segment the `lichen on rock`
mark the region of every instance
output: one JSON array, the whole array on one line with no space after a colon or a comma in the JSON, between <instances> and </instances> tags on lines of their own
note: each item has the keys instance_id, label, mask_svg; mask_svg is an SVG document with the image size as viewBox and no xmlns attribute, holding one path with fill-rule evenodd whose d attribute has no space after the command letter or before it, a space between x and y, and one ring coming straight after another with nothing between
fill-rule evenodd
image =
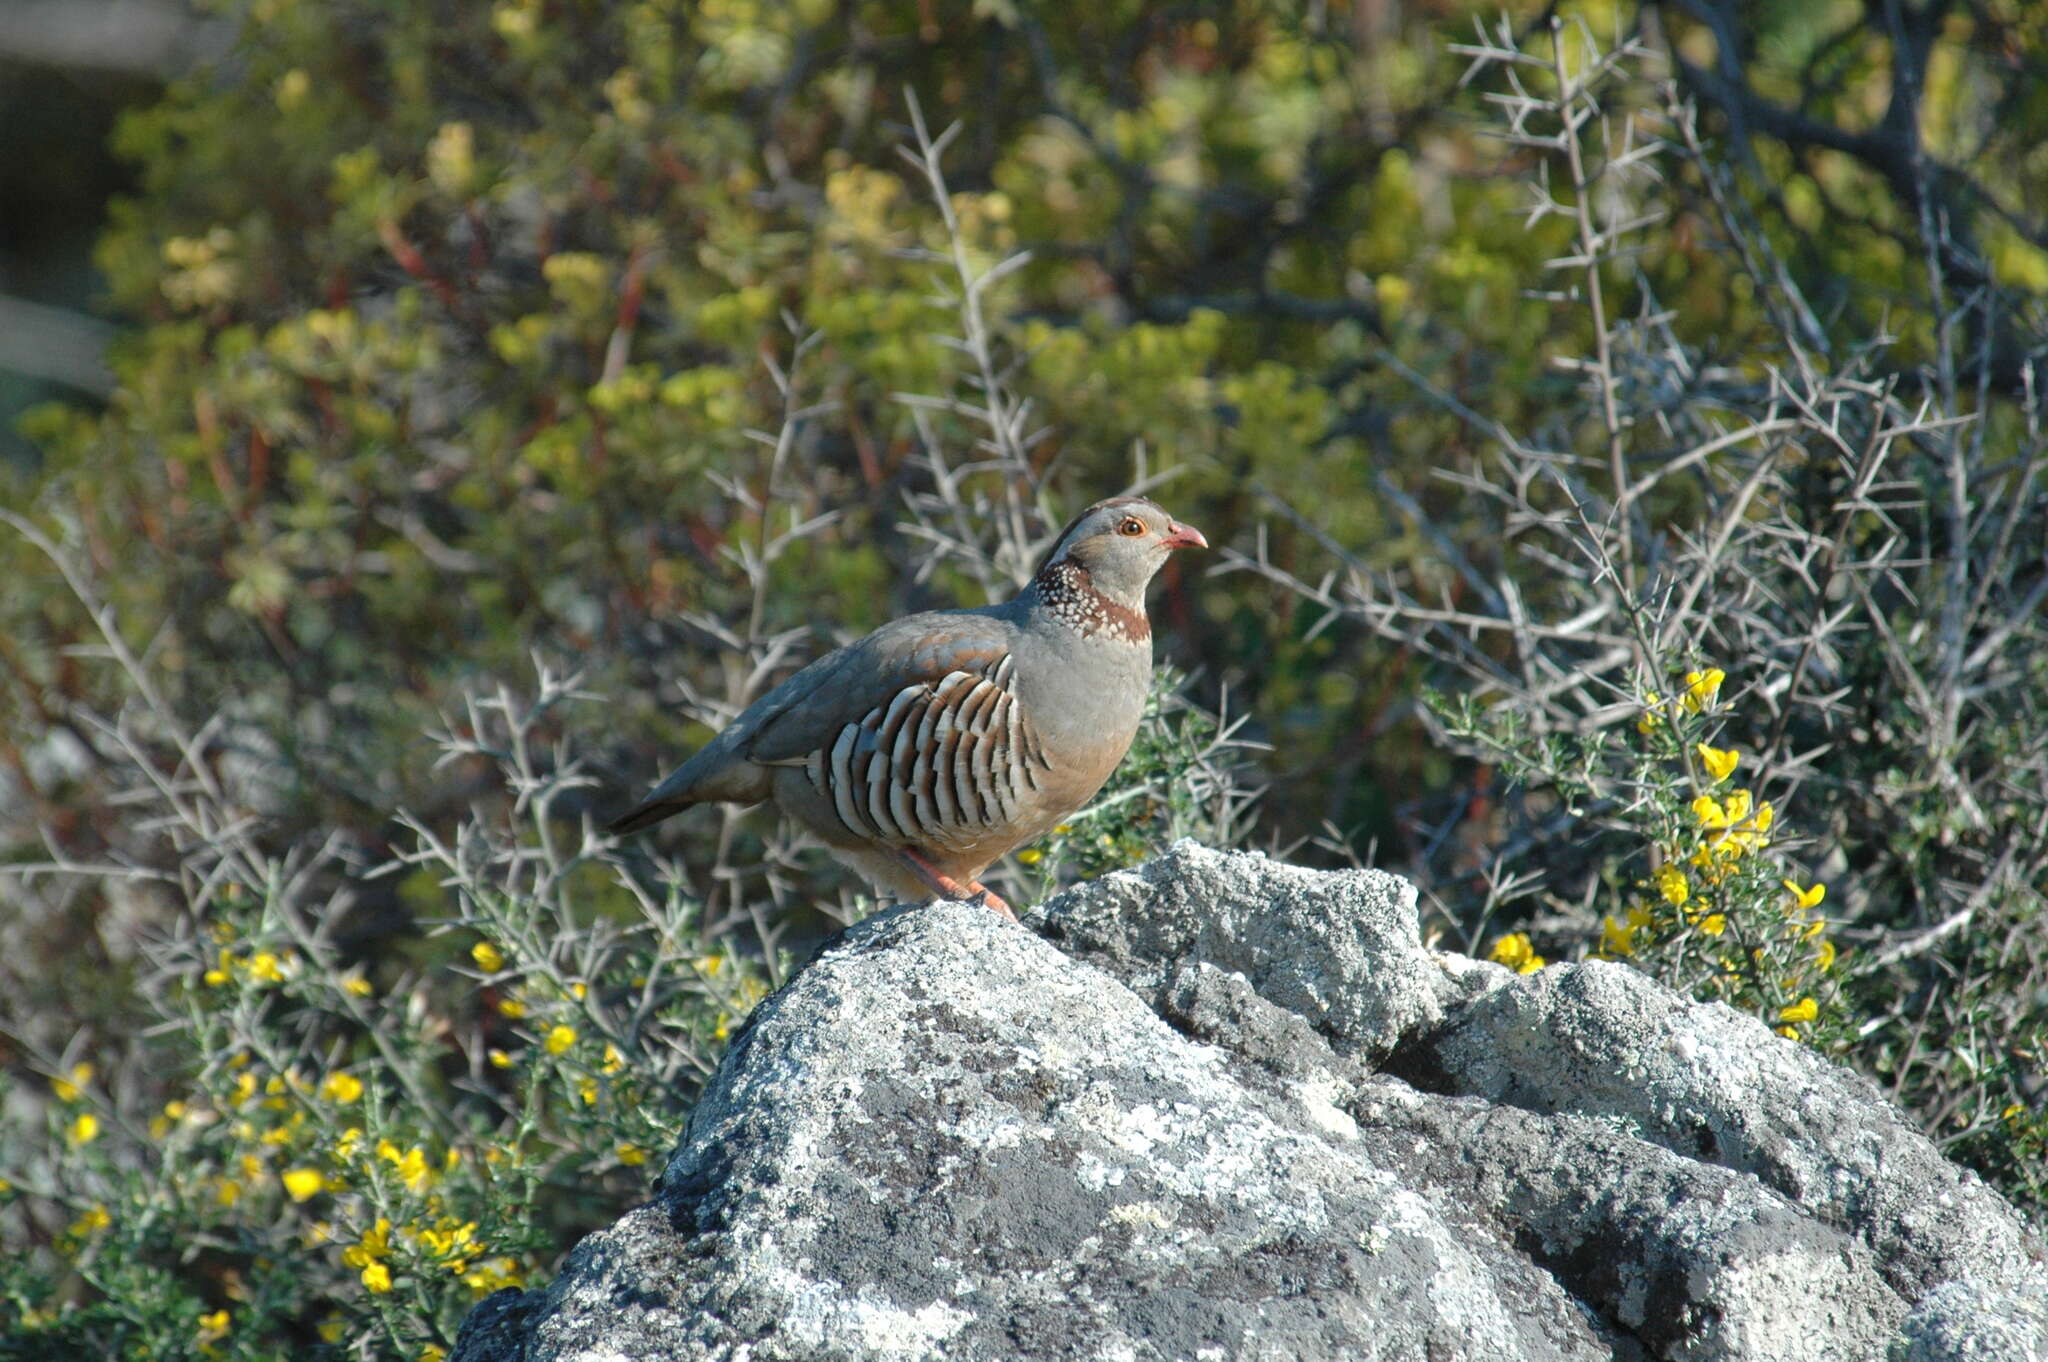
<instances>
[{"instance_id":1,"label":"lichen on rock","mask_svg":"<svg viewBox=\"0 0 2048 1362\"><path fill-rule=\"evenodd\" d=\"M2015 1358L2048 1349L2048 1274L2012 1208L1940 1156L1874 1088L1724 1007L1696 1005L1619 966L1559 966L1528 977L1422 947L1409 886L1381 872L1321 872L1183 843L1148 865L1073 888L1018 928L975 906L944 903L887 911L846 931L754 1014L712 1079L649 1203L582 1243L546 1291L499 1293L465 1324L454 1362L566 1359L1168 1359Z\"/></svg>"}]
</instances>

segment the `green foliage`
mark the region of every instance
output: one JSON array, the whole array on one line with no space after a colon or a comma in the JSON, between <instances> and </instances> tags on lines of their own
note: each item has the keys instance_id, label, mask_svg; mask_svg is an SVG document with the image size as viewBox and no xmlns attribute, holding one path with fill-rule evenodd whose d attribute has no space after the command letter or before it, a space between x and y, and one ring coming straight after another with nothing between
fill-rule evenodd
<instances>
[{"instance_id":1,"label":"green foliage","mask_svg":"<svg viewBox=\"0 0 2048 1362\"><path fill-rule=\"evenodd\" d=\"M450 818L413 737L466 678L512 673L534 645L588 657L623 741L678 738L651 700L660 683L714 676L676 612L731 620L752 604L726 553L759 531L761 474L744 430L774 425L780 402L757 357L780 346L785 309L822 334L810 390L842 413L812 433L779 500L805 518L830 511L819 590L770 589L766 626L863 629L911 601L875 592L918 566L888 526L924 443L896 393L946 393L960 374L920 251L952 249L900 158L906 86L971 128L951 152L960 238L971 261L1033 252L988 298L1026 365L1018 380L1050 437L1032 452L1074 505L1123 481L1134 446L1173 482L1174 509L1221 541L1257 514L1246 480L1341 507L1334 529L1366 541L1387 533L1369 495L1369 436L1342 413L1394 408L1395 379L1366 362L1388 298L1420 346L1534 357L1545 314L1519 299L1519 281L1554 241L1493 231L1515 191L1405 147L1458 70L1425 28L1362 34L1272 0L1245 0L1162 19L1131 3L1050 19L1021 8L935 12L886 4L321 4L250 0L232 71L192 79L124 121L119 144L143 175L99 253L113 303L144 323L116 356L121 385L104 415L38 419L46 466L34 502L76 526L123 617L161 621L181 707L193 715L236 693L291 771L290 825L377 833L396 803ZM65 703L109 701L89 670L51 667L83 623L60 599L0 590L0 634L19 641L0 687L7 730L34 736ZM1273 682L1263 652L1223 646L1193 627L1175 645L1253 688ZM78 844L118 841L118 829L88 815ZM1213 611L1229 598L1189 583L1178 590ZM1430 457L1439 429L1418 435L1402 462ZM86 801L35 780L34 793L70 807ZM1496 377L1505 398L1532 360ZM941 413L939 436L969 434Z\"/></svg>"}]
</instances>

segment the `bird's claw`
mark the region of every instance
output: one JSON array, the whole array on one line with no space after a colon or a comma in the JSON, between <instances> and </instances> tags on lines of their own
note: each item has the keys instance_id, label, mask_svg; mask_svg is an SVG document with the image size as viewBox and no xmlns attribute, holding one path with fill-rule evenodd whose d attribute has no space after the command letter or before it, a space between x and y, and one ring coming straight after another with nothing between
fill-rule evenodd
<instances>
[{"instance_id":1,"label":"bird's claw","mask_svg":"<svg viewBox=\"0 0 2048 1362\"><path fill-rule=\"evenodd\" d=\"M984 886L977 884L971 897L965 900L973 905L986 907L1013 922L1018 922L1017 916L1006 901Z\"/></svg>"}]
</instances>

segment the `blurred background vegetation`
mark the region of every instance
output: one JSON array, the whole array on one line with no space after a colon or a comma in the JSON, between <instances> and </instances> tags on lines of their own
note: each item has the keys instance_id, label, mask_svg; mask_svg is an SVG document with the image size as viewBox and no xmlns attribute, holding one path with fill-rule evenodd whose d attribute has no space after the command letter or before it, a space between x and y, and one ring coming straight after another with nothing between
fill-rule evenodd
<instances>
[{"instance_id":1,"label":"blurred background vegetation","mask_svg":"<svg viewBox=\"0 0 2048 1362\"><path fill-rule=\"evenodd\" d=\"M88 610L29 537L0 529L0 854L17 863L161 868L190 852L135 803L138 751L185 775L175 719L274 856L311 842L338 849L330 874L391 862L505 795L496 755L425 738L464 728L465 694L534 687L534 661L577 670L602 707L551 714L594 774L557 791L552 817L602 815L704 737L718 697L908 609L983 602L992 578L936 546L931 526L979 505L1021 507L1030 527L1140 479L1254 573L1177 563L1155 594L1161 653L1187 671L1190 704L1244 718L1267 793L1245 840L1331 863L1365 857L1418 878L1448 946L1520 926L1554 959L1597 949L1612 856L1504 787L1533 773L1424 722L1423 689L1464 685L1424 634L1351 618L1315 585L1351 573L1462 610L1475 576L1514 582L1539 614L1564 568L1512 553L1485 484L1509 431L1600 452L1574 358L1602 348L1605 323L1553 296L1545 265L1580 248L1568 218L1525 213L1545 152L1504 142L1454 46L1503 15L1494 0L1051 4L933 0L16 0L1 12L0 406L19 417L0 466L0 498L59 543L161 687L166 713L139 711ZM1787 354L1849 356L1889 400L1985 419L1965 474L1977 499L2024 509L1977 567L2025 617L2044 579L2036 388L2048 259L2048 11L2024 0L1681 0L1504 9L1518 40L1563 17L1644 48L1617 110L1694 103L1704 152L1601 212L1655 211L1605 270L1612 314L1657 330L1693 377L1655 398L1675 412L1730 374L1754 384ZM1940 761L1999 788L1984 819L1957 824L1955 791L1910 785L1923 732L1900 710L1842 731L1840 779L1801 788L1851 947L1916 942L1852 994L1839 1051L1892 1085L1941 1138L2023 1199L2041 1197L2046 980L2038 969L2048 838L2039 738L2048 671L2035 629L1974 633L2015 676L1987 703L2014 722L1960 727ZM76 876L10 882L4 1059L24 1093L91 1052L133 1047L145 941L219 898ZM465 960L470 937L429 938L447 880L426 871L355 880L330 937L336 965L385 982ZM762 895L711 875L697 892L770 943L783 907L841 891L823 858L786 855L759 821L701 818L664 836L683 867L751 861ZM1031 404L1016 449L990 434L985 375L942 286L1026 251L980 298L1006 393ZM958 135L945 153L950 227L912 161L908 94ZM1674 486L1643 510L1654 537L1685 541L1713 501ZM1120 835L1026 865L1095 870L1148 848ZM1480 872L1511 844L1544 876L1504 896ZM1786 656L1702 657L1768 696ZM780 379L796 348L787 318L806 331L799 424ZM1929 516L1905 552L1939 560L1955 526ZM20 1213L8 1233L47 1246L67 1219ZM1828 678L1883 692L1884 660ZM1884 603L1907 630L1920 600Z\"/></svg>"}]
</instances>

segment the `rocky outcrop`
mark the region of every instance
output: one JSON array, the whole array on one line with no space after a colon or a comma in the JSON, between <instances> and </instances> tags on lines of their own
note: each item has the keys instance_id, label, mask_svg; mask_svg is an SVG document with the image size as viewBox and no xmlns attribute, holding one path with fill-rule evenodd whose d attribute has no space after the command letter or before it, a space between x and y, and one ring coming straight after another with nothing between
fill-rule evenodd
<instances>
[{"instance_id":1,"label":"rocky outcrop","mask_svg":"<svg viewBox=\"0 0 2048 1362\"><path fill-rule=\"evenodd\" d=\"M650 1202L582 1243L547 1290L494 1295L465 1324L454 1362L574 1359L1432 1359L2021 1359L2048 1355L2048 1272L2012 1207L1935 1151L1870 1084L1722 1006L1690 1003L1622 965L1558 965L1528 977L1420 945L1411 887L1381 872L1322 873L1183 843L1155 862L1068 891L1020 928L978 908L945 903L886 912L846 931L754 1014L711 1081Z\"/></svg>"}]
</instances>

